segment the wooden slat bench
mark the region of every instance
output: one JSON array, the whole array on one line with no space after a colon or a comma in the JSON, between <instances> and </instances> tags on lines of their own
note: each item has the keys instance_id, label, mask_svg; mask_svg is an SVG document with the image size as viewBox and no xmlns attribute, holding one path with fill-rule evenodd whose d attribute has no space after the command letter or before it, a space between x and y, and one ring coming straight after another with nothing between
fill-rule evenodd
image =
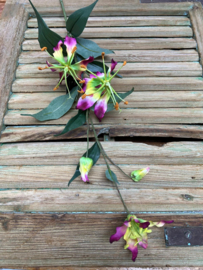
<instances>
[{"instance_id":1,"label":"wooden slat bench","mask_svg":"<svg viewBox=\"0 0 203 270\"><path fill-rule=\"evenodd\" d=\"M53 136L60 132L76 111L73 106L71 111L58 120L40 122L29 116L22 116L23 113L35 113L44 108L54 99L65 93L65 85L61 86L56 93L52 91L57 81L58 75L46 70L40 71L36 68L49 60L46 53L40 51L37 37L38 33L37 22L29 5L22 0L18 3L8 0L0 22L2 32L1 39L0 122L1 131L0 146L0 267L43 269L90 269L111 270L135 269L125 267L195 267L203 265L202 253L203 247L165 247L163 229L154 229L149 238L149 249L140 251L136 263L131 262L131 254L123 249L124 241L109 245L109 237L122 222L125 217L124 210L113 184L105 179L105 168L104 161L101 157L90 173L91 184L86 185L78 178L68 188L67 184L73 173L80 157L86 150L86 126L59 137ZM116 78L112 84L118 92L129 91L133 86L135 90L130 97L128 106L122 106L122 112L113 111L107 114L100 124L94 116L94 121L97 131L105 130L105 136L100 136L105 149L114 162L120 164L127 173L145 166L150 166L151 172L139 183L132 182L115 169L120 183L120 189L129 209L144 219L174 219L175 223L168 226L202 226L203 190L203 107L203 79L202 75L203 43L203 13L201 4L193 3L139 4L136 0L112 1L103 0L98 2L82 36L96 41L100 46L114 50L116 55L106 55L107 64L113 56L119 63L125 60L129 63L121 70L122 79ZM34 4L43 15L48 26L62 36L66 35L64 21L58 0L44 1L33 0ZM79 8L79 1L64 1L67 7L67 15ZM93 2L89 0L81 0L80 5L85 6ZM167 143L162 143L164 136ZM93 131L89 135L93 139ZM170 141L172 137L176 140Z\"/></svg>"}]
</instances>

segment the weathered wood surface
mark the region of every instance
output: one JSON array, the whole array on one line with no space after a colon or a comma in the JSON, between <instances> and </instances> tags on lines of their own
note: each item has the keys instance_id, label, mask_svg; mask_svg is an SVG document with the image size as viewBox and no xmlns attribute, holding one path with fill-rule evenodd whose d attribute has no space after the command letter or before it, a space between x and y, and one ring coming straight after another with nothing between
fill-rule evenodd
<instances>
[{"instance_id":1,"label":"weathered wood surface","mask_svg":"<svg viewBox=\"0 0 203 270\"><path fill-rule=\"evenodd\" d=\"M1 68L0 79L0 129L1 131L2 121L6 108L9 95L11 88L12 82L14 78L14 73L16 68L16 64L20 49L20 45L22 41L27 19L27 13L22 5L16 3L12 5L6 5L6 6L1 16L0 25L1 32L0 47L1 54L0 63Z\"/></svg>"},{"instance_id":2,"label":"weathered wood surface","mask_svg":"<svg viewBox=\"0 0 203 270\"><path fill-rule=\"evenodd\" d=\"M107 28L103 27L99 27L85 28L83 32L80 37L85 38L105 38L136 37L191 37L193 36L193 32L191 27L187 26L166 26L162 27L162 26L155 27L151 26L152 27L144 26L146 27L139 26L141 27L111 27ZM38 29L30 29L32 28L25 30L25 38L28 39L34 39L38 38ZM54 31L61 36L64 37L67 35L67 30L64 28L49 28L53 31Z\"/></svg>"},{"instance_id":3,"label":"weathered wood surface","mask_svg":"<svg viewBox=\"0 0 203 270\"><path fill-rule=\"evenodd\" d=\"M160 124L162 125L154 124L123 124L107 125L103 124L101 125L95 125L97 133L103 132L111 137L147 137L167 137L184 138L203 139L203 127L200 125L182 125ZM60 136L54 136L60 133L64 129L65 125L53 125L41 126L36 126L21 127L17 126L7 126L2 132L0 140L0 143L16 142L37 141L50 141L71 139L74 137L75 139L86 138L87 133L87 129L86 125ZM94 137L93 133L90 128L90 137Z\"/></svg>"},{"instance_id":4,"label":"weathered wood surface","mask_svg":"<svg viewBox=\"0 0 203 270\"><path fill-rule=\"evenodd\" d=\"M173 90L178 91L192 90L196 91L199 90L203 90L203 77L136 77L127 78L125 77L121 79L115 77L112 81L112 85L114 89L118 92L122 92L126 90L131 89L134 87L135 91L156 91L154 90L171 91ZM16 79L13 83L12 88L12 92L16 93L37 92L50 92L55 86L58 81L57 78L25 78L23 79ZM65 91L65 87L63 83L58 90L60 91Z\"/></svg>"},{"instance_id":5,"label":"weathered wood surface","mask_svg":"<svg viewBox=\"0 0 203 270\"><path fill-rule=\"evenodd\" d=\"M125 49L126 50L147 49L151 50L152 49L183 49L196 48L197 44L195 39L191 38L137 38L129 39L125 38L119 39L112 38L110 39L95 39L92 41L96 42L99 46L114 50L121 50ZM24 40L24 41L22 45L22 49L26 51L29 50L33 51L34 50L40 50L40 47L37 39L27 39L29 40Z\"/></svg>"},{"instance_id":6,"label":"weathered wood surface","mask_svg":"<svg viewBox=\"0 0 203 270\"><path fill-rule=\"evenodd\" d=\"M176 77L185 76L191 77L193 76L197 77L202 75L202 68L199 62L161 62L157 63L153 62L151 63L129 63L121 69L119 73L123 76L132 77L136 76L137 77L165 76L178 76ZM50 69L38 70L39 64L26 64L24 65L19 65L16 71L16 78L45 78L54 77L59 78L58 72L51 72Z\"/></svg>"},{"instance_id":7,"label":"weathered wood surface","mask_svg":"<svg viewBox=\"0 0 203 270\"><path fill-rule=\"evenodd\" d=\"M103 270L139 270L133 267L151 267L155 265L158 267L169 266L200 266L202 265L202 247L195 247L191 248L185 247L180 248L174 247L166 248L163 235L163 228L153 228L152 232L149 236L149 247L145 250L140 248L137 262L131 262L131 254L128 250L124 250L124 240L111 244L109 242L110 235L114 233L117 226L120 226L125 218L125 214L46 214L42 215L38 214L28 214L24 215L20 214L1 214L0 218L2 225L0 231L0 236L3 241L0 247L0 263L1 267L16 267L20 268L24 267L27 269L42 266L37 269L53 269L54 265L58 269L75 270L74 266L80 265L79 269L86 270L99 269L103 266ZM202 226L202 215L139 215L139 217L149 220L157 221L162 219L167 220L175 219L175 223L167 226ZM115 268L108 268L113 265ZM187 267L182 269L189 270ZM171 269L167 267L167 270ZM155 268L157 270L161 269Z\"/></svg>"},{"instance_id":8,"label":"weathered wood surface","mask_svg":"<svg viewBox=\"0 0 203 270\"><path fill-rule=\"evenodd\" d=\"M114 110L110 113L106 114L105 119L103 122L105 124L115 124L117 125L125 123L126 124L188 124L203 124L203 108L142 108L134 109L123 109L121 114L118 113L118 111ZM41 122L30 116L23 116L20 114L34 114L40 111L38 110L9 110L4 118L4 124L7 125L50 125L54 124L59 125L66 125L69 120L76 114L76 110L70 110L69 113L57 120L53 120ZM98 123L96 116L92 115L94 123Z\"/></svg>"},{"instance_id":9,"label":"weathered wood surface","mask_svg":"<svg viewBox=\"0 0 203 270\"><path fill-rule=\"evenodd\" d=\"M200 58L200 63L203 64L203 32L202 28L203 20L203 12L201 3L196 3L193 8L190 12L190 16L194 32L195 37L197 41L198 47L198 51L200 55L201 59Z\"/></svg>"},{"instance_id":10,"label":"weathered wood surface","mask_svg":"<svg viewBox=\"0 0 203 270\"><path fill-rule=\"evenodd\" d=\"M149 267L145 268L131 267L130 268L126 267L91 267L85 268L87 267L57 267L57 270L202 270L202 267L166 267ZM26 268L26 270L55 270L55 268L49 267L39 267L35 268L31 267L33 268Z\"/></svg>"},{"instance_id":11,"label":"weathered wood surface","mask_svg":"<svg viewBox=\"0 0 203 270\"><path fill-rule=\"evenodd\" d=\"M173 142L165 144L163 147L153 146L140 143L122 142L122 148L120 142L103 142L104 148L109 156L113 159L115 163L122 164L137 164L182 165L203 165L203 142L198 142L187 141L183 142ZM86 150L86 142L38 142L34 143L24 143L2 144L0 147L0 166L41 165L60 165L77 164L79 159L84 153ZM104 164L103 158L100 158L100 163Z\"/></svg>"},{"instance_id":12,"label":"weathered wood surface","mask_svg":"<svg viewBox=\"0 0 203 270\"><path fill-rule=\"evenodd\" d=\"M76 166L74 165L64 165L58 166L54 165L48 166L49 165L35 166L0 166L0 189L72 189L76 190L91 189L116 189L112 182L107 180L105 176L106 166L98 161L98 165L94 166L89 173L90 180L90 184L86 185L81 181L80 177L73 181L69 187L66 186L69 180L68 177L74 174ZM143 178L142 181L136 183L128 178L115 167L111 166L112 169L116 174L120 184L119 187L122 189L152 189L152 191L158 189L175 188L184 189L188 189L202 188L203 176L203 165L150 165L150 173ZM147 164L141 165L132 164L130 165L119 165L129 176L132 171L142 168Z\"/></svg>"},{"instance_id":13,"label":"weathered wood surface","mask_svg":"<svg viewBox=\"0 0 203 270\"><path fill-rule=\"evenodd\" d=\"M124 16L120 17L116 16L115 17L111 16L112 17L89 17L87 22L86 27L111 27L118 26L122 27L133 26L190 26L190 19L186 17L182 16ZM44 20L48 26L49 27L64 27L66 26L65 22L64 17L43 17ZM36 18L32 18L28 20L28 24L27 24L29 28L36 28L38 27L37 20Z\"/></svg>"},{"instance_id":14,"label":"weathered wood surface","mask_svg":"<svg viewBox=\"0 0 203 270\"><path fill-rule=\"evenodd\" d=\"M169 91L135 91L128 97L125 99L129 102L127 106L122 102L120 104L121 109L122 108L177 108L181 107L186 108L203 108L203 91ZM56 98L65 94L62 92L58 92L54 91L49 93L26 93L12 94L8 103L8 109L42 109L48 106L51 101ZM73 108L76 107L74 103ZM127 88L126 91L130 91Z\"/></svg>"},{"instance_id":15,"label":"weathered wood surface","mask_svg":"<svg viewBox=\"0 0 203 270\"><path fill-rule=\"evenodd\" d=\"M110 62L112 58L116 59L117 61L138 62L190 62L199 61L199 56L197 51L193 50L189 49L191 50L182 50L178 51L170 50L129 50L131 51L123 50L116 50L115 49L114 54L106 55L105 57L105 61ZM48 55L47 52L38 52L33 51L35 52L22 52L19 58L19 64L41 63L45 64L47 60L52 63L57 63L57 61ZM98 58L98 60L102 60L100 59Z\"/></svg>"}]
</instances>

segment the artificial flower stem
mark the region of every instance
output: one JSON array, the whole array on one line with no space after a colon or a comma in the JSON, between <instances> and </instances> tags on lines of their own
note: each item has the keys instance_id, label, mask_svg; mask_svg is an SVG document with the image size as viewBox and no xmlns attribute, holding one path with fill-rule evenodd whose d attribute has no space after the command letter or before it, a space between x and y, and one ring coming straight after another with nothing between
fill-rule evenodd
<instances>
[{"instance_id":1,"label":"artificial flower stem","mask_svg":"<svg viewBox=\"0 0 203 270\"><path fill-rule=\"evenodd\" d=\"M113 180L113 177L112 176L110 167L106 159L107 156L99 140L98 139L94 126L93 122L91 117L88 118L90 119L93 131L96 141L99 147L105 161L107 168L112 179ZM128 213L126 214L130 214L130 213L123 199L117 184L115 181L113 181L116 187L117 190L119 195L124 207L126 212Z\"/></svg>"},{"instance_id":2,"label":"artificial flower stem","mask_svg":"<svg viewBox=\"0 0 203 270\"><path fill-rule=\"evenodd\" d=\"M104 82L101 78L92 72L88 69L85 71L87 71L91 74L98 78L101 82Z\"/></svg>"},{"instance_id":3,"label":"artificial flower stem","mask_svg":"<svg viewBox=\"0 0 203 270\"><path fill-rule=\"evenodd\" d=\"M113 159L110 159L106 154L107 159L115 166L122 172L124 173L122 174L124 174L129 178L132 180L132 178L127 174L116 164L111 160ZM102 144L101 146L104 152L104 150Z\"/></svg>"},{"instance_id":4,"label":"artificial flower stem","mask_svg":"<svg viewBox=\"0 0 203 270\"><path fill-rule=\"evenodd\" d=\"M67 15L66 14L64 5L63 0L60 0L60 2L63 13L65 21L66 23L67 21Z\"/></svg>"},{"instance_id":5,"label":"artificial flower stem","mask_svg":"<svg viewBox=\"0 0 203 270\"><path fill-rule=\"evenodd\" d=\"M86 116L87 130L87 148L86 157L88 157L89 142L89 110L90 109L86 110Z\"/></svg>"}]
</instances>

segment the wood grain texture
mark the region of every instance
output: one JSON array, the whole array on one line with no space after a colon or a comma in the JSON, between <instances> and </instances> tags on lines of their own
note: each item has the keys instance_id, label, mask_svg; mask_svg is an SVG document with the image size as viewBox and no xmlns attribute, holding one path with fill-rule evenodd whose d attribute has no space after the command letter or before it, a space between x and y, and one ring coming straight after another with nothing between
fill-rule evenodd
<instances>
[{"instance_id":1,"label":"wood grain texture","mask_svg":"<svg viewBox=\"0 0 203 270\"><path fill-rule=\"evenodd\" d=\"M89 17L87 22L86 27L112 27L119 26L123 27L134 26L190 26L190 19L186 17L180 16L124 16L120 17L116 16L115 17L111 16L112 17ZM65 21L63 17L45 17L43 18L48 26L49 27L65 27ZM28 27L31 28L36 28L38 27L37 20L36 18L32 18L28 20Z\"/></svg>"},{"instance_id":2,"label":"wood grain texture","mask_svg":"<svg viewBox=\"0 0 203 270\"><path fill-rule=\"evenodd\" d=\"M99 125L95 125L95 128L98 133L102 132L114 138L117 137L130 137L165 137L184 138L203 139L203 127L200 125L178 125L164 124L160 125L156 124L119 124L115 123L114 125L104 125L106 124ZM31 126L25 127L11 126L7 126L2 132L0 140L0 143L16 142L37 141L53 141L73 139L73 137L78 139L82 138L86 138L87 133L87 129L86 125L60 136L54 136L60 133L64 129L65 125L59 125L61 126L53 125L45 126ZM91 129L90 129L89 137L95 137Z\"/></svg>"},{"instance_id":3,"label":"wood grain texture","mask_svg":"<svg viewBox=\"0 0 203 270\"><path fill-rule=\"evenodd\" d=\"M70 189L79 190L88 189L92 190L105 189L116 189L112 182L107 180L105 176L106 166L101 164L99 160L97 165L92 168L89 174L90 184L86 185L81 181L80 177L74 180L68 188L67 185L69 179L68 177L74 174L76 165L63 165L59 166L53 165L49 166L45 165L39 166L0 166L0 188L3 189ZM133 164L129 165L119 165L129 176L132 171L148 166L150 166L150 173L145 176L141 181L136 183L128 178L114 166L110 166L116 174L120 184L119 189L153 189L151 190L158 189L173 188L186 189L193 188L202 188L203 178L203 165L158 165L142 164L140 165Z\"/></svg>"},{"instance_id":4,"label":"wood grain texture","mask_svg":"<svg viewBox=\"0 0 203 270\"><path fill-rule=\"evenodd\" d=\"M130 62L192 62L199 61L199 56L197 50L193 50L189 49L191 50L182 50L178 51L172 50L128 50L130 51L124 50L116 50L115 49L114 54L106 55L105 57L105 61L110 62L112 58L114 58L119 62L125 61ZM57 63L57 61L48 55L47 52L37 52L34 51L30 52L22 52L19 58L19 64L23 64L40 63L45 64L47 60L52 63ZM98 58L99 61L102 58Z\"/></svg>"},{"instance_id":5,"label":"wood grain texture","mask_svg":"<svg viewBox=\"0 0 203 270\"><path fill-rule=\"evenodd\" d=\"M178 107L187 108L203 108L203 91L177 91L179 92L173 91L135 91L128 97L125 99L129 102L127 106L122 102L120 103L120 107L125 109L126 108L180 108ZM65 94L62 92L53 92L47 93L26 93L12 94L8 103L8 109L42 109L48 106L52 100ZM75 108L75 103L72 107ZM130 91L127 88L126 91Z\"/></svg>"},{"instance_id":6,"label":"wood grain texture","mask_svg":"<svg viewBox=\"0 0 203 270\"><path fill-rule=\"evenodd\" d=\"M123 109L121 114L114 110L106 114L103 122L105 125L114 124L143 124L203 124L203 108L141 108L139 109ZM30 116L22 116L22 114L34 114L40 111L38 110L9 110L4 118L4 124L7 125L53 125L66 125L69 120L76 114L76 110L70 110L69 113L57 120L53 120L41 122ZM92 117L95 124L99 123L96 117L93 113Z\"/></svg>"},{"instance_id":7,"label":"wood grain texture","mask_svg":"<svg viewBox=\"0 0 203 270\"><path fill-rule=\"evenodd\" d=\"M97 43L100 47L103 47L114 50L124 50L122 49L129 50L134 50L139 49L137 50L150 49L148 50L155 49L183 49L196 48L197 44L195 40L196 39L190 38L136 38L130 39L126 38L118 39L112 38L110 39L94 39L93 41ZM22 48L24 51L31 50L31 51L36 50L40 50L40 47L37 39L29 39L24 41L22 45Z\"/></svg>"},{"instance_id":8,"label":"wood grain texture","mask_svg":"<svg viewBox=\"0 0 203 270\"><path fill-rule=\"evenodd\" d=\"M129 63L121 69L120 73L122 76L133 77L135 76L138 77L167 76L176 76L174 77L187 76L191 77L193 76L197 77L202 75L202 69L201 65L197 62L162 62L158 63L154 62L152 63ZM52 72L48 69L42 70L38 70L39 64L27 64L23 65L19 65L16 71L16 78L45 78L54 77L59 78L58 72Z\"/></svg>"},{"instance_id":9,"label":"wood grain texture","mask_svg":"<svg viewBox=\"0 0 203 270\"><path fill-rule=\"evenodd\" d=\"M203 165L203 146L202 142L196 142L186 141L184 142L173 142L165 144L163 147L153 146L140 143L122 142L122 148L120 148L120 142L103 142L102 144L109 157L113 159L116 164L131 164L133 160L134 165L135 164L183 165ZM86 151L86 142L38 142L34 143L20 143L2 144L0 147L0 165L3 166L40 165L60 165L77 164L79 159ZM105 164L101 156L100 163Z\"/></svg>"},{"instance_id":10,"label":"wood grain texture","mask_svg":"<svg viewBox=\"0 0 203 270\"><path fill-rule=\"evenodd\" d=\"M193 8L190 12L190 16L196 40L197 40L198 47L198 51L200 55L200 60L201 66L203 63L203 32L202 28L203 20L203 12L201 3L196 3Z\"/></svg>"},{"instance_id":11,"label":"wood grain texture","mask_svg":"<svg viewBox=\"0 0 203 270\"><path fill-rule=\"evenodd\" d=\"M16 68L16 63L20 50L20 45L22 41L27 19L27 13L25 10L23 5L16 3L12 5L6 5L3 12L1 16L0 24L1 34L0 45L1 57L0 64L1 68L0 79L0 129L1 131L2 121L6 108L7 103L9 96L10 91L12 82L14 78L14 72Z\"/></svg>"},{"instance_id":12,"label":"wood grain texture","mask_svg":"<svg viewBox=\"0 0 203 270\"><path fill-rule=\"evenodd\" d=\"M149 247L145 250L140 248L138 258L136 262L131 262L131 254L128 250L124 250L124 240L109 245L109 237L115 232L115 228L121 225L126 216L123 214L41 214L15 214L1 214L0 218L1 222L0 236L3 241L0 247L0 263L1 267L14 267L23 268L31 270L44 269L74 270L79 269L90 270L95 269L109 270L142 270L134 267L154 267L173 266L184 267L178 269L189 270L189 266L202 266L202 247L195 247L191 248L185 247L180 248L174 247L166 248L163 235L163 228L153 228L152 232L149 236ZM202 226L202 215L155 215L139 214L140 218L156 221L175 219L175 223L166 226ZM167 267L165 270L175 270ZM152 268L155 270L160 270L160 268ZM188 267L184 268L186 262ZM193 268L193 270L198 270L198 268ZM15 251L15 256L12 255Z\"/></svg>"},{"instance_id":13,"label":"wood grain texture","mask_svg":"<svg viewBox=\"0 0 203 270\"><path fill-rule=\"evenodd\" d=\"M159 26L155 27L151 26L152 27L144 26L146 27L139 26L141 27L108 27L110 28L100 27L96 28L96 27L89 28L85 28L83 32L80 37L85 38L105 38L136 37L191 37L193 36L193 32L191 27L187 26L165 26L163 27ZM38 29L30 29L32 28L25 30L25 36L23 36L27 39L34 39L38 38ZM62 37L65 37L67 34L67 30L64 28L49 28L53 31L54 31Z\"/></svg>"},{"instance_id":14,"label":"wood grain texture","mask_svg":"<svg viewBox=\"0 0 203 270\"><path fill-rule=\"evenodd\" d=\"M203 77L136 77L127 78L125 77L121 79L115 77L112 81L112 85L114 89L118 92L122 92L128 89L132 89L133 86L136 91L156 91L160 90L165 91L171 91L173 90L178 91L193 90L195 91L203 89ZM16 93L37 92L50 92L54 87L58 81L56 78L25 78L21 79L16 79L12 86L12 92ZM63 83L58 90L65 92L65 87Z\"/></svg>"},{"instance_id":15,"label":"wood grain texture","mask_svg":"<svg viewBox=\"0 0 203 270\"><path fill-rule=\"evenodd\" d=\"M85 268L87 267L57 267L57 270L202 270L202 267L166 267L149 267L145 268L131 267L130 268L126 267L91 267ZM39 267L35 268L31 267L33 268L26 268L26 270L55 270L55 268L49 267Z\"/></svg>"}]
</instances>

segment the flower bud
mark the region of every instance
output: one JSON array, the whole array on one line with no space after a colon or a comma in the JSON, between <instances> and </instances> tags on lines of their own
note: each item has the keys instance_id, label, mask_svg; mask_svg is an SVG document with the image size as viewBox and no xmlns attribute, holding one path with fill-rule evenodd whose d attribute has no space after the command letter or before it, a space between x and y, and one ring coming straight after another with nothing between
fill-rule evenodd
<instances>
[{"instance_id":1,"label":"flower bud","mask_svg":"<svg viewBox=\"0 0 203 270\"><path fill-rule=\"evenodd\" d=\"M79 170L81 174L81 180L83 180L85 182L89 182L88 175L88 174L90 170L93 165L93 160L91 158L85 157L81 157L80 160L80 166Z\"/></svg>"},{"instance_id":2,"label":"flower bud","mask_svg":"<svg viewBox=\"0 0 203 270\"><path fill-rule=\"evenodd\" d=\"M134 181L138 182L139 181L149 172L150 168L148 166L147 168L139 169L141 170L136 170L132 172L131 173L131 177Z\"/></svg>"}]
</instances>

